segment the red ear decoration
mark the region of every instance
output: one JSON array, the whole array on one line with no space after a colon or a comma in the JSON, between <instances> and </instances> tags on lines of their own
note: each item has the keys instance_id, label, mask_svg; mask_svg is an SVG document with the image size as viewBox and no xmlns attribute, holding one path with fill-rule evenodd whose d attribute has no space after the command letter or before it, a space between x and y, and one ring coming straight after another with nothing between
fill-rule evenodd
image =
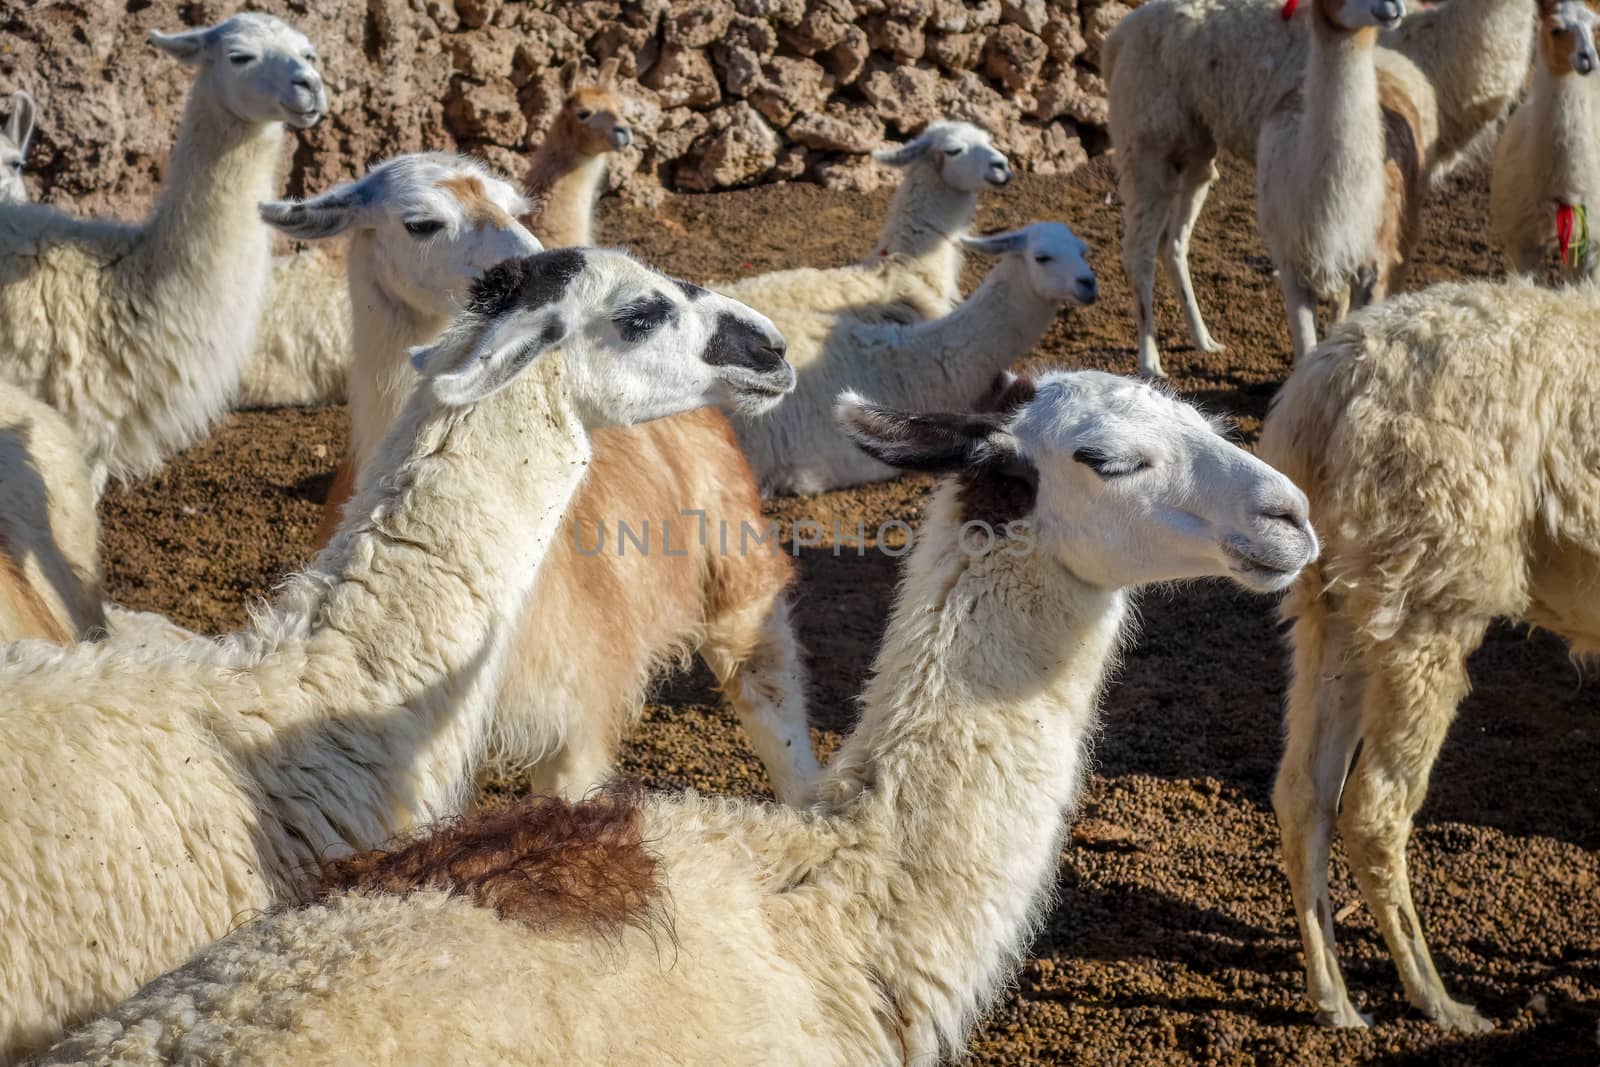
<instances>
[{"instance_id":1,"label":"red ear decoration","mask_svg":"<svg viewBox=\"0 0 1600 1067\"><path fill-rule=\"evenodd\" d=\"M1293 16L1297 9L1299 0L1285 0L1281 9L1281 16L1285 21L1289 21Z\"/></svg>"}]
</instances>

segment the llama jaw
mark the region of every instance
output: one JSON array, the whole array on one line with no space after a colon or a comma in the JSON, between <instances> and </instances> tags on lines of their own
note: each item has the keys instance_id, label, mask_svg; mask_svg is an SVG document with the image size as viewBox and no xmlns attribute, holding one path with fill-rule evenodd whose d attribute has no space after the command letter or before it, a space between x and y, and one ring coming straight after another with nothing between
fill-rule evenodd
<instances>
[{"instance_id":1,"label":"llama jaw","mask_svg":"<svg viewBox=\"0 0 1600 1067\"><path fill-rule=\"evenodd\" d=\"M1221 551L1231 561L1228 569L1242 585L1259 592L1278 592L1288 587L1300 572L1317 554L1314 537L1309 546L1299 546L1301 551L1291 554L1281 547L1257 545L1238 535L1231 535L1220 542Z\"/></svg>"}]
</instances>

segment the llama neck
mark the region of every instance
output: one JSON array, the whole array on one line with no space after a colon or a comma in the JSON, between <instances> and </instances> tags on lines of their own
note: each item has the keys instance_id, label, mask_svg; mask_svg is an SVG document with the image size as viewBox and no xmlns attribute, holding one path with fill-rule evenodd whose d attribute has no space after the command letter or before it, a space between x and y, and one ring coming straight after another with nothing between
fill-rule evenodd
<instances>
[{"instance_id":1,"label":"llama neck","mask_svg":"<svg viewBox=\"0 0 1600 1067\"><path fill-rule=\"evenodd\" d=\"M907 175L895 192L884 227L872 255L873 260L892 254L902 255L916 262L922 272L952 304L960 299L959 278L962 259L957 237L971 225L976 211L977 195L956 191L945 183L932 163L920 160Z\"/></svg>"},{"instance_id":2,"label":"llama neck","mask_svg":"<svg viewBox=\"0 0 1600 1067\"><path fill-rule=\"evenodd\" d=\"M277 836L291 848L370 847L399 831L463 810L493 716L503 658L544 555L589 461L588 437L565 394L559 357L548 357L506 390L468 410L441 409L426 389L418 389L373 459L375 470L348 505L340 531L304 573L291 579L271 610L237 641L264 690L299 695L260 709L271 735L248 767L289 832Z\"/></svg>"},{"instance_id":3,"label":"llama neck","mask_svg":"<svg viewBox=\"0 0 1600 1067\"><path fill-rule=\"evenodd\" d=\"M904 1021L909 1057L954 1058L968 1029L1001 989L1051 896L1064 825L1085 780L1085 744L1095 726L1099 694L1126 614L1124 594L1089 587L1039 550L1020 555L1022 540L1001 540L986 554L969 554L955 543L960 522L954 486L945 484L931 503L862 703L863 717L819 786L820 808L859 827L860 845L829 862L840 894L869 930L866 963L876 968Z\"/></svg>"},{"instance_id":4,"label":"llama neck","mask_svg":"<svg viewBox=\"0 0 1600 1067\"><path fill-rule=\"evenodd\" d=\"M1572 73L1555 74L1541 61L1535 65L1529 96L1522 106L1529 109L1532 129L1544 131L1538 142L1546 157L1535 172L1542 187L1538 192L1545 198L1577 206L1596 180L1595 167L1600 163L1591 97L1593 91L1587 79Z\"/></svg>"},{"instance_id":5,"label":"llama neck","mask_svg":"<svg viewBox=\"0 0 1600 1067\"><path fill-rule=\"evenodd\" d=\"M524 183L530 197L541 202L538 211L527 221L530 228L546 247L584 247L593 245L593 214L600 187L606 172L606 158L602 155L590 156L582 154L554 131L533 156Z\"/></svg>"},{"instance_id":6,"label":"llama neck","mask_svg":"<svg viewBox=\"0 0 1600 1067\"><path fill-rule=\"evenodd\" d=\"M1055 320L1060 304L1037 297L1026 277L1022 258L1013 254L991 269L979 288L945 317L908 327L876 326L864 328L894 338L873 357L879 369L873 399L885 404L930 411L952 404L967 404L993 382L994 375L1031 350Z\"/></svg>"},{"instance_id":7,"label":"llama neck","mask_svg":"<svg viewBox=\"0 0 1600 1067\"><path fill-rule=\"evenodd\" d=\"M1353 242L1352 255L1363 256L1380 224L1386 190L1384 164L1384 131L1374 56L1376 33L1369 28L1352 32L1335 28L1313 4L1311 41L1301 93L1302 103L1295 128L1291 178L1301 232L1314 235L1311 245L1324 250L1318 260L1334 255ZM1347 235L1351 241L1330 243L1331 235ZM1338 273L1336 263L1327 269Z\"/></svg>"},{"instance_id":8,"label":"llama neck","mask_svg":"<svg viewBox=\"0 0 1600 1067\"><path fill-rule=\"evenodd\" d=\"M366 465L399 417L418 379L408 359L408 348L433 341L447 326L448 318L416 308L389 290L378 275L376 237L365 231L352 236L347 262L347 278L352 307L352 339L353 357L347 381L347 392L350 408L350 456L358 469Z\"/></svg>"},{"instance_id":9,"label":"llama neck","mask_svg":"<svg viewBox=\"0 0 1600 1067\"><path fill-rule=\"evenodd\" d=\"M1523 0L1460 0L1459 6L1440 5L1410 13L1397 28L1384 34L1384 45L1402 51L1428 79L1436 95L1439 125L1438 138L1430 157L1430 171L1445 172L1468 155L1479 138L1487 134L1521 92L1528 71L1536 35L1535 11Z\"/></svg>"}]
</instances>

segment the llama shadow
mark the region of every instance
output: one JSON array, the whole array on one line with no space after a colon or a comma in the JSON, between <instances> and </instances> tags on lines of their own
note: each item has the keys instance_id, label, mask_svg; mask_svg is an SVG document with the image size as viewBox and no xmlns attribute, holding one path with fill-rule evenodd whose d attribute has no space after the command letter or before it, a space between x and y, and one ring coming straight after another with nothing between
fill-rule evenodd
<instances>
[{"instance_id":1,"label":"llama shadow","mask_svg":"<svg viewBox=\"0 0 1600 1067\"><path fill-rule=\"evenodd\" d=\"M0 530L0 569L14 569L21 575L32 561L39 575L49 585L59 603L93 627L99 622L99 609L93 602L96 590L85 589L83 579L75 573L60 548L58 532L51 527L50 491L40 472L33 451L34 428L31 422L24 421L0 427ZM16 529L46 531L46 537L24 540L14 534Z\"/></svg>"}]
</instances>

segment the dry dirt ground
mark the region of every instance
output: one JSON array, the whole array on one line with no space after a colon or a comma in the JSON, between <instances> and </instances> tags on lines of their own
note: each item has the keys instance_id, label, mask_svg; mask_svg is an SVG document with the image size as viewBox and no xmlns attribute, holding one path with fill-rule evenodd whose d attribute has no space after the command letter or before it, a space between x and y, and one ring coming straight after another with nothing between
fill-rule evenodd
<instances>
[{"instance_id":1,"label":"dry dirt ground","mask_svg":"<svg viewBox=\"0 0 1600 1067\"><path fill-rule=\"evenodd\" d=\"M1014 984L972 1046L974 1063L1596 1063L1600 1056L1600 700L1551 636L1499 627L1470 665L1474 684L1441 758L1410 852L1415 889L1437 961L1451 988L1499 1023L1493 1034L1471 1040L1439 1032L1409 1010L1369 914L1356 906L1339 927L1349 985L1377 1023L1365 1033L1314 1028L1301 995L1301 961L1268 798L1278 750L1285 658L1271 602L1213 583L1145 597L1142 634L1107 697L1095 775L1060 863L1059 897ZM111 594L134 607L164 611L186 625L213 630L237 626L248 604L305 557L328 470L344 441L341 409L243 413L156 479L108 494L103 511ZM888 195L846 195L798 185L672 200L654 214L603 204L602 233L668 270L702 281L808 262L842 263L866 250ZM1214 332L1229 348L1217 357L1190 352L1176 309L1163 290L1162 333L1175 386L1210 409L1234 414L1248 443L1288 362L1279 296L1254 229L1250 174L1235 166L1213 194L1195 243L1195 276ZM980 228L1065 219L1093 244L1105 294L1098 307L1065 312L1038 350L1039 361L1132 371L1130 303L1116 259L1117 217L1107 159L1065 179L1026 179L985 202ZM849 728L897 576L892 558L807 548L800 562L799 619L813 674L813 720L825 751ZM652 785L749 795L766 790L760 767L702 669L663 682L626 751L625 769ZM1499 270L1485 239L1486 196L1482 179L1459 182L1433 202L1418 281ZM928 482L914 479L775 508L789 517L916 521ZM1334 876L1336 907L1358 900L1341 856Z\"/></svg>"}]
</instances>

